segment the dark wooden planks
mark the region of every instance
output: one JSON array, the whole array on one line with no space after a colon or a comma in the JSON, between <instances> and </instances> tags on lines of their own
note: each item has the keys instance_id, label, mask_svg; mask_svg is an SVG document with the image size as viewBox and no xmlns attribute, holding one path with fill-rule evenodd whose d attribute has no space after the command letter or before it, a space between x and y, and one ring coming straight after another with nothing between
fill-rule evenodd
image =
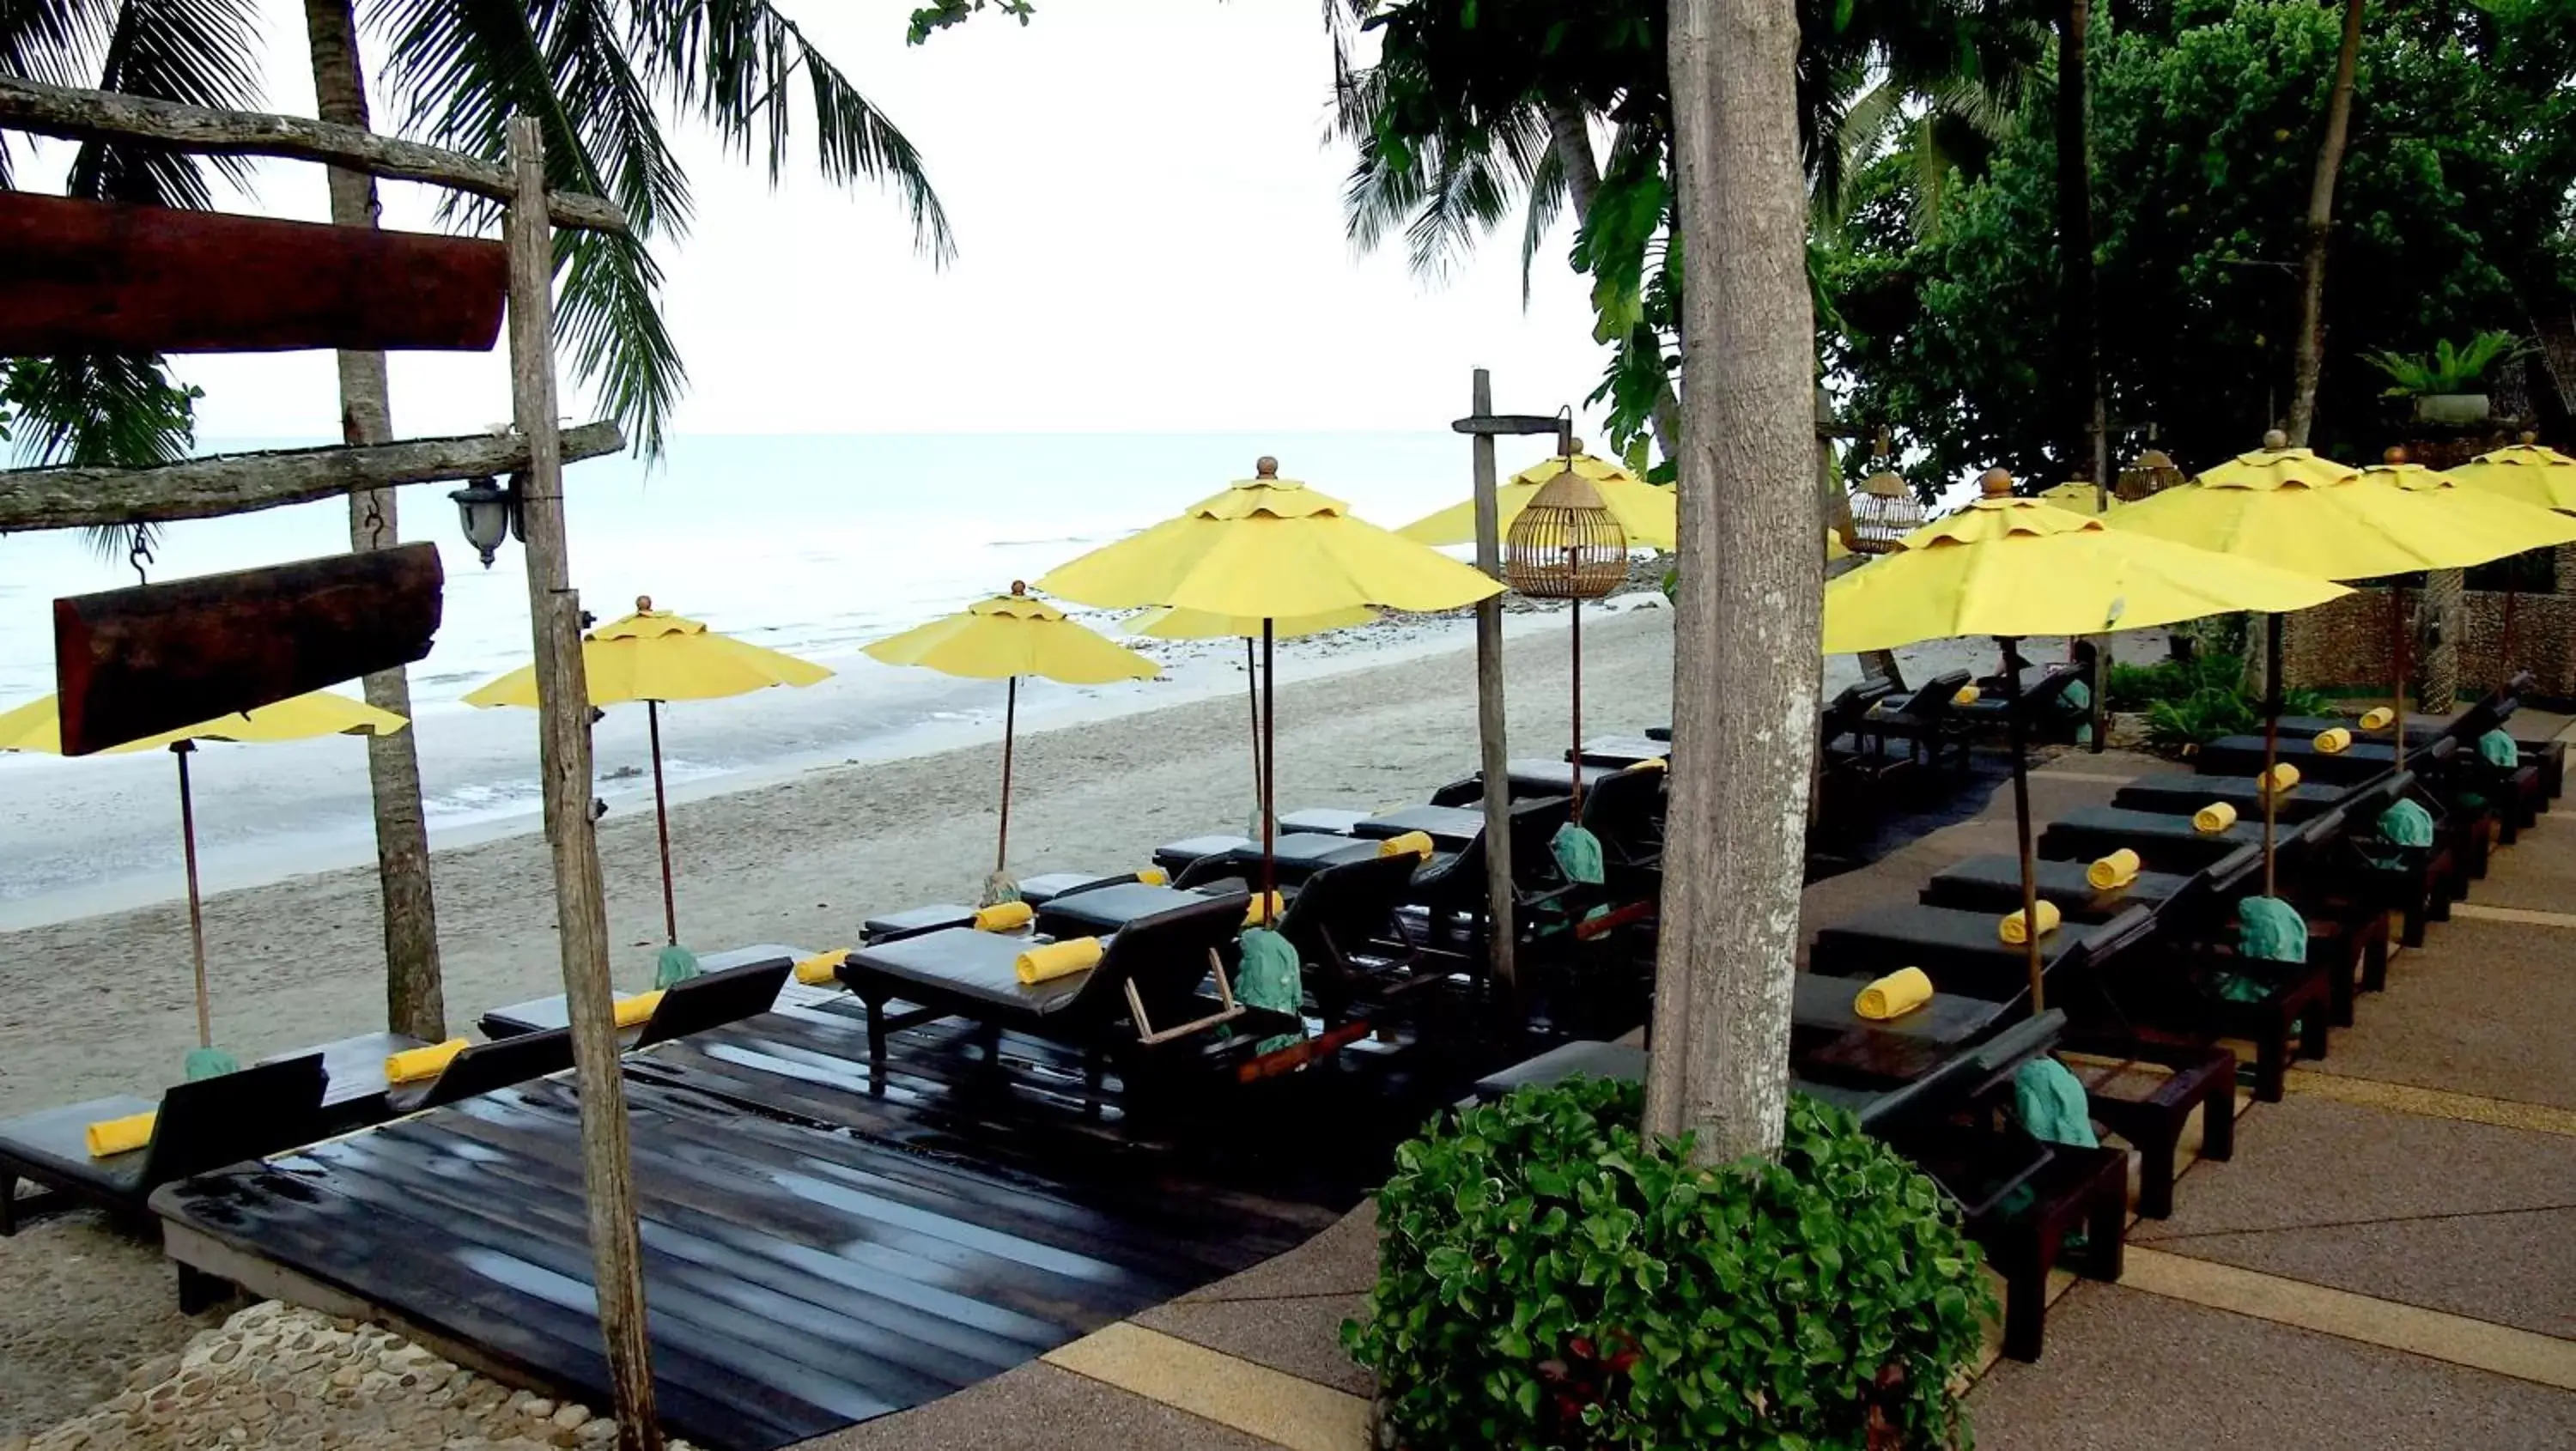
<instances>
[{"instance_id":1,"label":"dark wooden planks","mask_svg":"<svg viewBox=\"0 0 2576 1451\"><path fill-rule=\"evenodd\" d=\"M267 704L426 657L443 614L443 574L435 545L418 543L54 600L61 747L65 755L80 755Z\"/></svg>"},{"instance_id":2,"label":"dark wooden planks","mask_svg":"<svg viewBox=\"0 0 2576 1451\"><path fill-rule=\"evenodd\" d=\"M501 244L478 239L355 228L182 209L124 205L14 192L0 196L0 357L100 352L162 353L353 349L489 350L498 337L507 282L507 259Z\"/></svg>"}]
</instances>

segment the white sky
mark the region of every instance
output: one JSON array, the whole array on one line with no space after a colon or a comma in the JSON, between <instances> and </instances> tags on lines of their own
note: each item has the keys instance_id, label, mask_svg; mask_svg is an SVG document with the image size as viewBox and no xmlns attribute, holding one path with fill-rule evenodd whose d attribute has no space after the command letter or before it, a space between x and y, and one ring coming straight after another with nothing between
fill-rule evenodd
<instances>
[{"instance_id":1,"label":"white sky","mask_svg":"<svg viewBox=\"0 0 2576 1451\"><path fill-rule=\"evenodd\" d=\"M1331 53L1314 0L1043 0L1029 28L989 15L913 50L901 38L912 0L783 0L808 33L915 142L948 209L961 255L945 272L914 254L902 209L872 187L846 192L822 184L800 160L775 191L698 130L674 127L675 144L695 186L696 223L685 241L664 244L667 313L691 378L673 427L686 433L1338 431L1436 429L1466 411L1469 367L1494 368L1501 410L1544 413L1588 395L1601 367L1582 284L1565 266L1566 227L1541 252L1531 305L1522 305L1516 224L1492 237L1471 266L1440 285L1415 280L1398 249L1360 257L1344 239L1338 198L1350 152L1327 141ZM207 438L336 435L336 397L327 353L182 359L181 374L205 387L199 430ZM506 368L492 355L398 355L393 363L395 425L405 435L477 430L508 416ZM309 115L312 104L299 5L266 0L270 107ZM266 163L254 197L224 206L320 220L327 215L320 167ZM387 192L389 225L427 227L430 198L398 185ZM59 185L31 167L21 185Z\"/></svg>"}]
</instances>

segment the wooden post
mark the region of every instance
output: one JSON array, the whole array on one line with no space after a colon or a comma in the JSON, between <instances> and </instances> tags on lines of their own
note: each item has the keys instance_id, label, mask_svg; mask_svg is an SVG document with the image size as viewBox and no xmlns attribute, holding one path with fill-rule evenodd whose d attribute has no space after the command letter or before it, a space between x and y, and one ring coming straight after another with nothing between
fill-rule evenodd
<instances>
[{"instance_id":1,"label":"wooden post","mask_svg":"<svg viewBox=\"0 0 2576 1451\"><path fill-rule=\"evenodd\" d=\"M1007 846L1016 726L1016 695L1017 677L1016 673L1008 678L1006 689L1006 716L1001 768L1001 788L997 837L996 875L1007 871Z\"/></svg>"},{"instance_id":2,"label":"wooden post","mask_svg":"<svg viewBox=\"0 0 2576 1451\"><path fill-rule=\"evenodd\" d=\"M1492 976L1505 1005L1502 1020L1508 1023L1521 1004L1514 952L1516 937L1512 883L1510 804L1504 696L1501 596L1494 595L1476 603L1478 714L1488 881L1489 956ZM1473 493L1477 568L1499 581L1502 577L1494 434L1479 431L1472 436ZM1480 368L1473 370L1471 415L1482 420L1493 413L1490 371Z\"/></svg>"},{"instance_id":3,"label":"wooden post","mask_svg":"<svg viewBox=\"0 0 2576 1451\"><path fill-rule=\"evenodd\" d=\"M520 480L539 710L544 816L552 857L560 953L577 1067L586 1204L600 1322L621 1451L659 1451L664 1442L656 1416L619 1046L614 1022L603 886L591 808L593 759L578 596L568 585L551 316L552 246L539 127L533 118L513 117L509 141L517 189L505 222L510 264L509 318L515 421L529 442L530 466Z\"/></svg>"}]
</instances>

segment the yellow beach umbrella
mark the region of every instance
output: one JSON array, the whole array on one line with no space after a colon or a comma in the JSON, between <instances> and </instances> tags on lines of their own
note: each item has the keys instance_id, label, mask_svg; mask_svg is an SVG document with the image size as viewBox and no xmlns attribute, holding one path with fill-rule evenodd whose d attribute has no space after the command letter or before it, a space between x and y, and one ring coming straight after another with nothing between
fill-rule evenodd
<instances>
[{"instance_id":1,"label":"yellow beach umbrella","mask_svg":"<svg viewBox=\"0 0 2576 1451\"><path fill-rule=\"evenodd\" d=\"M335 735L386 735L405 729L406 719L355 699L323 690L111 747L108 753L122 754L167 747L176 757L199 1041L198 1051L190 1055L190 1078L226 1071L237 1065L212 1049L210 1007L195 836L189 758L197 742L279 743ZM0 715L0 750L61 754L58 697L49 695Z\"/></svg>"},{"instance_id":2,"label":"yellow beach umbrella","mask_svg":"<svg viewBox=\"0 0 2576 1451\"><path fill-rule=\"evenodd\" d=\"M2032 635L2080 635L2154 626L2235 610L2298 610L2349 592L2328 581L2109 528L2104 521L2012 494L2010 476L1994 469L1982 481L1983 496L1968 508L1911 533L1892 551L1826 585L1822 636L1827 654L1889 649L1927 639L1989 634L2003 640L2009 698L2020 695L2019 663L2011 642ZM2025 922L2036 921L2036 881L2019 708L2008 701L2017 828L2022 867ZM2034 1012L2041 1004L2039 933L2026 935Z\"/></svg>"},{"instance_id":3,"label":"yellow beach umbrella","mask_svg":"<svg viewBox=\"0 0 2576 1451\"><path fill-rule=\"evenodd\" d=\"M2485 528L2526 538L2534 549L2576 541L2576 518L2534 505L2511 493L2464 487L2453 473L2408 461L2403 448L2391 448L2384 463L2363 469L2365 477L2395 484L2400 489L2434 501L2444 513ZM2393 577L2389 586L2393 677L2392 702L2394 740L2401 754L2405 743L2405 694L2409 672L2403 586ZM2508 676L2515 596L2509 585L2499 654Z\"/></svg>"},{"instance_id":4,"label":"yellow beach umbrella","mask_svg":"<svg viewBox=\"0 0 2576 1451\"><path fill-rule=\"evenodd\" d=\"M2101 515L2122 504L2116 495L2108 496L2108 506L2104 505L2105 494L2092 482L2077 480L2059 484L2041 491L2036 497L2053 506L2086 515Z\"/></svg>"},{"instance_id":5,"label":"yellow beach umbrella","mask_svg":"<svg viewBox=\"0 0 2576 1451\"><path fill-rule=\"evenodd\" d=\"M1824 559L1829 563L1854 556L1854 552L1844 542L1839 533L1829 527L1824 532Z\"/></svg>"},{"instance_id":6,"label":"yellow beach umbrella","mask_svg":"<svg viewBox=\"0 0 2576 1451\"><path fill-rule=\"evenodd\" d=\"M584 636L583 659L589 703L595 707L640 701L647 704L667 944L677 946L676 915L658 711L662 702L726 698L773 686L807 687L833 675L830 670L784 653L749 644L715 632L699 621L653 608L650 596L641 596L634 613L591 630ZM539 701L533 664L503 675L462 697L471 706L536 708Z\"/></svg>"},{"instance_id":7,"label":"yellow beach umbrella","mask_svg":"<svg viewBox=\"0 0 2576 1451\"><path fill-rule=\"evenodd\" d=\"M1098 684L1124 679L1148 679L1161 673L1156 663L1067 618L1059 609L1027 596L1024 582L1014 581L1009 593L981 600L968 608L863 647L863 652L885 664L928 668L957 677L1007 680L1005 732L994 888L1000 887L1005 869L1018 679L1032 674L1070 684Z\"/></svg>"},{"instance_id":8,"label":"yellow beach umbrella","mask_svg":"<svg viewBox=\"0 0 2576 1451\"><path fill-rule=\"evenodd\" d=\"M2497 449L2444 472L2459 484L2471 490L2499 494L2530 506L2576 513L2576 459L2537 443L2535 434L2525 433L2520 443Z\"/></svg>"},{"instance_id":9,"label":"yellow beach umbrella","mask_svg":"<svg viewBox=\"0 0 2576 1451\"><path fill-rule=\"evenodd\" d=\"M2265 447L2205 471L2199 478L2119 509L2109 522L2121 530L2143 533L2327 579L2369 579L2421 570L2467 568L2535 546L2517 525L2446 510L2438 499L2286 445L2286 436L2276 429L2265 436ZM2274 765L2280 685L2280 618L2273 612L2267 622L2266 772ZM2265 795L2266 891L2271 889L2272 800Z\"/></svg>"},{"instance_id":10,"label":"yellow beach umbrella","mask_svg":"<svg viewBox=\"0 0 2576 1451\"><path fill-rule=\"evenodd\" d=\"M1677 547L1677 514L1674 490L1646 482L1614 462L1582 452L1580 440L1573 442L1570 466L1578 476L1590 481L1633 545L1669 550ZM1517 474L1496 490L1498 539L1545 485L1569 467L1567 456L1555 455ZM1431 514L1397 531L1404 538L1428 545L1470 544L1475 540L1474 503L1472 499Z\"/></svg>"},{"instance_id":11,"label":"yellow beach umbrella","mask_svg":"<svg viewBox=\"0 0 2576 1451\"><path fill-rule=\"evenodd\" d=\"M1270 847L1275 829L1275 693L1270 656L1279 621L1360 607L1432 612L1463 606L1503 592L1501 583L1424 545L1359 520L1336 498L1278 476L1276 459L1262 457L1253 477L1199 502L1177 517L1073 560L1041 577L1037 587L1061 597L1111 609L1165 606L1262 620L1265 709L1262 735L1265 892L1276 885Z\"/></svg>"}]
</instances>

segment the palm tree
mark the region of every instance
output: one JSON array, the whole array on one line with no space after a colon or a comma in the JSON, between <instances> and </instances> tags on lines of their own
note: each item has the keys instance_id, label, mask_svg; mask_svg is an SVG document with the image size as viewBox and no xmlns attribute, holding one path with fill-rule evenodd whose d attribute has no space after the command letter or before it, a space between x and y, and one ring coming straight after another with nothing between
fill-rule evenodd
<instances>
[{"instance_id":1,"label":"palm tree","mask_svg":"<svg viewBox=\"0 0 2576 1451\"><path fill-rule=\"evenodd\" d=\"M401 133L501 161L509 116L522 111L540 120L551 185L610 197L626 211L632 234L559 233L557 328L577 375L647 454L656 453L686 375L659 312L660 272L649 244L686 234L690 190L662 135L666 115L707 125L747 160L757 142L773 180L788 163L793 132L810 127L814 159L827 180L883 182L896 192L922 249L944 263L954 243L914 146L778 8L760 0L370 0L362 19L391 42L383 66ZM254 0L0 0L0 73L218 107L255 108ZM417 766L408 732L369 743L387 934L389 1026L421 1036L443 1036L443 1015ZM207 205L208 189L197 162L137 148L84 147L72 177L75 194L170 205ZM308 0L306 20L322 118L365 127L371 122L357 40L362 17L350 0ZM392 436L382 355L341 355L343 433L354 443ZM381 547L399 541L391 495L351 497L353 548ZM152 412L117 400L135 394L171 413L169 397L134 383L122 395L105 386L58 389L101 418L150 419ZM333 222L373 226L378 207L368 178L333 173ZM408 687L400 671L368 679L369 700L408 713ZM160 376L150 359L97 368L105 381ZM466 224L489 218L492 203L457 201L448 216ZM163 456L184 453L192 439L163 430ZM41 418L12 395L23 424ZM237 175L238 164L217 158L208 165ZM158 462L132 454L105 462Z\"/></svg>"}]
</instances>

